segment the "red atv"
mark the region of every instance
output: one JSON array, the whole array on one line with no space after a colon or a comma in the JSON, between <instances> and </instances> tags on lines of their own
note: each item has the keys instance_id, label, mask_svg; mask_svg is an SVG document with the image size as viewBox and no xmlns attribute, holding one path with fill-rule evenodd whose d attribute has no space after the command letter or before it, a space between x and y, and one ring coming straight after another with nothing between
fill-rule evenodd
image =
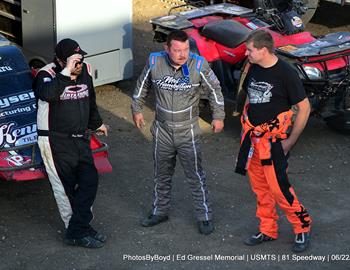
<instances>
[{"instance_id":1,"label":"red atv","mask_svg":"<svg viewBox=\"0 0 350 270\"><path fill-rule=\"evenodd\" d=\"M301 1L293 0L288 2L287 7L282 10L277 8L259 8L254 11L247 8L227 3L205 6L186 11L174 13L161 17L155 18L150 21L153 26L155 41L164 42L169 32L174 29L182 29L187 32L190 38L191 50L205 57L220 80L226 100L234 102L234 114L238 115L241 111L245 96L241 88L242 83L249 68L249 64L245 55L246 47L244 42L251 31L260 28L267 29L273 36L275 43L277 55L291 63L298 73L302 81L313 108L313 113L322 117L331 126L341 131L350 132L350 32L344 32L333 33L323 36L315 37L309 32L305 32L303 23L300 17L305 10Z\"/></svg>"},{"instance_id":2,"label":"red atv","mask_svg":"<svg viewBox=\"0 0 350 270\"><path fill-rule=\"evenodd\" d=\"M37 103L32 88L32 75L28 65L22 53L16 46L11 44L7 39L0 35L0 84L1 88L0 101L0 180L10 181L22 181L40 179L47 177L43 163L37 143L36 107ZM95 165L99 172L110 172L112 168L108 160L107 145L101 142L92 134L90 144L93 154Z\"/></svg>"}]
</instances>

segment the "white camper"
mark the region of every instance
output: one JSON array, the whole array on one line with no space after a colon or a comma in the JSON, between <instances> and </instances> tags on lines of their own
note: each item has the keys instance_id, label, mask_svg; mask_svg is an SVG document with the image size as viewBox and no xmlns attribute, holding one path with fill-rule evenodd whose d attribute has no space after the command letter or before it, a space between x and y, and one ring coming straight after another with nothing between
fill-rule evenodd
<instances>
[{"instance_id":1,"label":"white camper","mask_svg":"<svg viewBox=\"0 0 350 270\"><path fill-rule=\"evenodd\" d=\"M52 61L55 44L62 39L68 37L77 40L81 47L87 52L86 61L91 64L93 69L92 73L95 86L126 79L132 77L132 0L119 1L115 0L44 0L0 0L0 32L21 46L30 66L37 67Z\"/></svg>"}]
</instances>

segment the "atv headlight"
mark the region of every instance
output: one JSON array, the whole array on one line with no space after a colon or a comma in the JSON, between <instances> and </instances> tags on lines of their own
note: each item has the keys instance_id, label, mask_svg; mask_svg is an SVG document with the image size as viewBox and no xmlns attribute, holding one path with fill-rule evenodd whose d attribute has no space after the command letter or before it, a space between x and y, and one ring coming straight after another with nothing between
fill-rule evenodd
<instances>
[{"instance_id":1,"label":"atv headlight","mask_svg":"<svg viewBox=\"0 0 350 270\"><path fill-rule=\"evenodd\" d=\"M310 80L318 80L322 79L322 73L318 68L309 66L303 66L303 68L305 72Z\"/></svg>"}]
</instances>

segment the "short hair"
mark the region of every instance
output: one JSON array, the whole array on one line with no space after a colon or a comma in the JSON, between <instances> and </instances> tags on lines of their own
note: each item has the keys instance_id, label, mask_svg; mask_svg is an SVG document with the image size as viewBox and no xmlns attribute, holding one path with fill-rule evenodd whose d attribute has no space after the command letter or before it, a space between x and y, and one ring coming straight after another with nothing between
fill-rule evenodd
<instances>
[{"instance_id":1,"label":"short hair","mask_svg":"<svg viewBox=\"0 0 350 270\"><path fill-rule=\"evenodd\" d=\"M274 41L272 35L268 32L264 30L260 29L259 29L252 31L249 35L246 40L246 43L248 43L252 42L254 47L258 49L261 49L265 47L268 51L269 53L273 53L274 51Z\"/></svg>"},{"instance_id":2,"label":"short hair","mask_svg":"<svg viewBox=\"0 0 350 270\"><path fill-rule=\"evenodd\" d=\"M183 42L187 41L189 39L188 35L185 31L181 30L173 30L168 34L166 42L167 46L170 47L171 45L171 41L174 40L180 41Z\"/></svg>"}]
</instances>

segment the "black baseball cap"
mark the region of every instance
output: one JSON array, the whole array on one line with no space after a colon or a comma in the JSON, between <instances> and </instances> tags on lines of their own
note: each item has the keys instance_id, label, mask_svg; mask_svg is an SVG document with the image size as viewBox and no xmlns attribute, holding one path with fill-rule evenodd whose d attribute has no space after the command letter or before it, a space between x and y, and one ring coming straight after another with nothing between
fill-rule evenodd
<instances>
[{"instance_id":1,"label":"black baseball cap","mask_svg":"<svg viewBox=\"0 0 350 270\"><path fill-rule=\"evenodd\" d=\"M74 40L67 38L62 40L56 45L55 50L56 57L61 60L66 61L68 57L73 56L71 55L77 54L86 55L87 53L81 49L78 43Z\"/></svg>"}]
</instances>

